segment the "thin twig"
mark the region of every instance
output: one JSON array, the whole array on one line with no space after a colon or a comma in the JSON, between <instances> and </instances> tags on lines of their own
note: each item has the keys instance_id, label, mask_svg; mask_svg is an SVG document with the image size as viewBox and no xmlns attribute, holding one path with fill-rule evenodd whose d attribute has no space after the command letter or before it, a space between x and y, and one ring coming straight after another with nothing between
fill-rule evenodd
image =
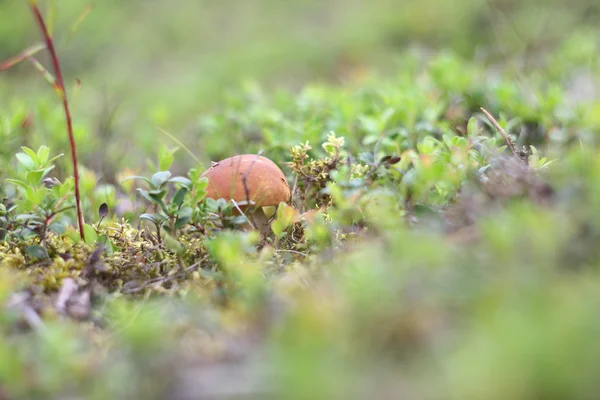
<instances>
[{"instance_id":1,"label":"thin twig","mask_svg":"<svg viewBox=\"0 0 600 400\"><path fill-rule=\"evenodd\" d=\"M254 225L249 218L245 214L241 209L238 204L233 198L232 200L231 200L234 206L246 219L252 228L252 229L256 229ZM248 206L250 206L250 203L248 203Z\"/></svg>"},{"instance_id":2,"label":"thin twig","mask_svg":"<svg viewBox=\"0 0 600 400\"><path fill-rule=\"evenodd\" d=\"M178 273L170 276L154 278L145 282L140 286L130 289L123 290L123 292L130 294L131 293L135 293L145 289L155 284L168 282L174 279L181 278L187 273L196 269L201 266L201 262L204 260L201 260L184 269Z\"/></svg>"},{"instance_id":3,"label":"thin twig","mask_svg":"<svg viewBox=\"0 0 600 400\"><path fill-rule=\"evenodd\" d=\"M29 57L31 57L40 51L46 48L46 45L42 44L36 44L26 49L16 56L13 57L0 63L0 72L8 69L26 59Z\"/></svg>"},{"instance_id":4,"label":"thin twig","mask_svg":"<svg viewBox=\"0 0 600 400\"><path fill-rule=\"evenodd\" d=\"M299 251L288 249L277 249L276 252L285 252L292 253L300 255L304 257L308 257L308 254L304 253L303 253Z\"/></svg>"},{"instance_id":5,"label":"thin twig","mask_svg":"<svg viewBox=\"0 0 600 400\"><path fill-rule=\"evenodd\" d=\"M482 107L480 107L481 111L485 114L488 119L499 132L501 133L513 155L522 161L527 162L527 154L518 150L506 131L502 128L495 118L485 109Z\"/></svg>"},{"instance_id":6,"label":"thin twig","mask_svg":"<svg viewBox=\"0 0 600 400\"><path fill-rule=\"evenodd\" d=\"M501 127L497 121L487 110L482 107L481 106L481 111L485 114L488 119L501 134L505 140L510 149L513 154L513 155L518 156L518 153L516 147L506 131Z\"/></svg>"}]
</instances>

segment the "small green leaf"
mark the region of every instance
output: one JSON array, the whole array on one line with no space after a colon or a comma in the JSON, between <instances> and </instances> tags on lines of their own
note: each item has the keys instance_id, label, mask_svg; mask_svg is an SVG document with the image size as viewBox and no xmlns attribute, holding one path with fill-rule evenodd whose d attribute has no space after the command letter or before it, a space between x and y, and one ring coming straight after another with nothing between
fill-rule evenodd
<instances>
[{"instance_id":1,"label":"small green leaf","mask_svg":"<svg viewBox=\"0 0 600 400\"><path fill-rule=\"evenodd\" d=\"M42 170L34 170L27 173L27 182L31 185L37 185L41 182L44 171Z\"/></svg>"},{"instance_id":2,"label":"small green leaf","mask_svg":"<svg viewBox=\"0 0 600 400\"><path fill-rule=\"evenodd\" d=\"M139 216L140 219L151 221L152 223L156 223L156 220L153 215L148 213L145 213Z\"/></svg>"},{"instance_id":3,"label":"small green leaf","mask_svg":"<svg viewBox=\"0 0 600 400\"><path fill-rule=\"evenodd\" d=\"M190 222L191 218L191 216L179 216L176 221L175 225L175 229L180 229Z\"/></svg>"},{"instance_id":4,"label":"small green leaf","mask_svg":"<svg viewBox=\"0 0 600 400\"><path fill-rule=\"evenodd\" d=\"M43 219L39 216L34 214L21 214L15 217L15 219L19 221L27 222L31 222L42 223Z\"/></svg>"},{"instance_id":5,"label":"small green leaf","mask_svg":"<svg viewBox=\"0 0 600 400\"><path fill-rule=\"evenodd\" d=\"M75 228L68 226L65 231L66 236L70 238L74 243L77 243L81 242L81 238L79 233Z\"/></svg>"},{"instance_id":6,"label":"small green leaf","mask_svg":"<svg viewBox=\"0 0 600 400\"><path fill-rule=\"evenodd\" d=\"M242 215L234 217L231 221L231 223L235 225L241 225L247 222L249 220L243 215Z\"/></svg>"},{"instance_id":7,"label":"small green leaf","mask_svg":"<svg viewBox=\"0 0 600 400\"><path fill-rule=\"evenodd\" d=\"M477 136L478 132L478 129L477 120L475 117L471 117L468 122L467 127L467 132L469 137L473 137Z\"/></svg>"},{"instance_id":8,"label":"small green leaf","mask_svg":"<svg viewBox=\"0 0 600 400\"><path fill-rule=\"evenodd\" d=\"M84 224L84 226L85 242L89 244L93 244L97 243L98 239L98 235L96 231L92 226L88 224Z\"/></svg>"},{"instance_id":9,"label":"small green leaf","mask_svg":"<svg viewBox=\"0 0 600 400\"><path fill-rule=\"evenodd\" d=\"M178 254L182 254L185 252L185 248L182 243L177 240L176 238L169 234L167 234L164 241L167 248L174 253Z\"/></svg>"},{"instance_id":10,"label":"small green leaf","mask_svg":"<svg viewBox=\"0 0 600 400\"><path fill-rule=\"evenodd\" d=\"M168 192L166 189L161 189L163 190L152 190L148 191L148 195L153 199L156 201L161 201Z\"/></svg>"},{"instance_id":11,"label":"small green leaf","mask_svg":"<svg viewBox=\"0 0 600 400\"><path fill-rule=\"evenodd\" d=\"M31 149L27 147L23 146L20 148L29 156L36 166L39 166L40 164L39 158L37 154Z\"/></svg>"},{"instance_id":12,"label":"small green leaf","mask_svg":"<svg viewBox=\"0 0 600 400\"><path fill-rule=\"evenodd\" d=\"M198 180L194 186L194 194L192 199L192 203L198 203L203 199L204 199L207 193L208 182L208 178L203 178L199 180Z\"/></svg>"},{"instance_id":13,"label":"small green leaf","mask_svg":"<svg viewBox=\"0 0 600 400\"><path fill-rule=\"evenodd\" d=\"M177 176L179 177L173 177L168 180L168 182L177 183L181 184L189 188L190 187L192 186L192 182L190 179L183 177Z\"/></svg>"},{"instance_id":14,"label":"small green leaf","mask_svg":"<svg viewBox=\"0 0 600 400\"><path fill-rule=\"evenodd\" d=\"M152 176L150 180L152 184L155 188L157 188L161 187L164 183L168 181L168 180L171 176L171 172L169 171L161 171L156 173Z\"/></svg>"},{"instance_id":15,"label":"small green leaf","mask_svg":"<svg viewBox=\"0 0 600 400\"><path fill-rule=\"evenodd\" d=\"M25 253L39 259L49 259L48 254L45 248L39 245L32 245L25 248Z\"/></svg>"},{"instance_id":16,"label":"small green leaf","mask_svg":"<svg viewBox=\"0 0 600 400\"><path fill-rule=\"evenodd\" d=\"M188 191L187 188L183 187L176 192L176 193L173 199L173 204L174 204L178 207L182 205L183 202Z\"/></svg>"},{"instance_id":17,"label":"small green leaf","mask_svg":"<svg viewBox=\"0 0 600 400\"><path fill-rule=\"evenodd\" d=\"M142 176L131 176L127 177L120 181L123 183L129 180L137 179L142 180L146 182L151 185L152 185L152 183L150 179L146 177Z\"/></svg>"},{"instance_id":18,"label":"small green leaf","mask_svg":"<svg viewBox=\"0 0 600 400\"><path fill-rule=\"evenodd\" d=\"M170 150L165 147L161 147L158 154L159 168L161 171L165 171L169 169L171 166L174 160L174 153L179 149L177 148Z\"/></svg>"},{"instance_id":19,"label":"small green leaf","mask_svg":"<svg viewBox=\"0 0 600 400\"><path fill-rule=\"evenodd\" d=\"M182 228L184 226L191 221L193 210L191 207L182 207L178 215L178 217L175 224L175 228L178 229Z\"/></svg>"},{"instance_id":20,"label":"small green leaf","mask_svg":"<svg viewBox=\"0 0 600 400\"><path fill-rule=\"evenodd\" d=\"M28 170L33 170L36 168L36 164L32 158L26 154L24 153L17 153L15 156L19 162L20 163Z\"/></svg>"},{"instance_id":21,"label":"small green leaf","mask_svg":"<svg viewBox=\"0 0 600 400\"><path fill-rule=\"evenodd\" d=\"M49 147L42 145L38 150L37 154L38 162L40 165L44 165L48 160L50 149Z\"/></svg>"},{"instance_id":22,"label":"small green leaf","mask_svg":"<svg viewBox=\"0 0 600 400\"><path fill-rule=\"evenodd\" d=\"M66 230L66 227L64 223L53 221L49 226L50 231L54 232L58 234L64 234Z\"/></svg>"},{"instance_id":23,"label":"small green leaf","mask_svg":"<svg viewBox=\"0 0 600 400\"><path fill-rule=\"evenodd\" d=\"M208 186L208 182L209 184L208 178L204 177L203 177L196 182L195 187L196 190L205 190Z\"/></svg>"},{"instance_id":24,"label":"small green leaf","mask_svg":"<svg viewBox=\"0 0 600 400\"><path fill-rule=\"evenodd\" d=\"M272 224L271 228L273 232L276 236L280 236L298 217L298 211L292 207L283 202L279 204L277 211L277 218Z\"/></svg>"},{"instance_id":25,"label":"small green leaf","mask_svg":"<svg viewBox=\"0 0 600 400\"><path fill-rule=\"evenodd\" d=\"M42 178L46 177L47 174L55 168L55 167L56 166L52 165L47 167L43 170L42 177Z\"/></svg>"},{"instance_id":26,"label":"small green leaf","mask_svg":"<svg viewBox=\"0 0 600 400\"><path fill-rule=\"evenodd\" d=\"M143 198L150 202L151 203L155 203L155 200L150 196L148 191L144 190L145 189L138 188L137 190Z\"/></svg>"},{"instance_id":27,"label":"small green leaf","mask_svg":"<svg viewBox=\"0 0 600 400\"><path fill-rule=\"evenodd\" d=\"M20 187L24 189L26 189L30 186L25 183L25 182L15 179L6 179L5 181L9 183L13 184Z\"/></svg>"},{"instance_id":28,"label":"small green leaf","mask_svg":"<svg viewBox=\"0 0 600 400\"><path fill-rule=\"evenodd\" d=\"M160 213L155 213L154 216L155 221L161 224L168 220L168 218L166 215L159 212Z\"/></svg>"}]
</instances>

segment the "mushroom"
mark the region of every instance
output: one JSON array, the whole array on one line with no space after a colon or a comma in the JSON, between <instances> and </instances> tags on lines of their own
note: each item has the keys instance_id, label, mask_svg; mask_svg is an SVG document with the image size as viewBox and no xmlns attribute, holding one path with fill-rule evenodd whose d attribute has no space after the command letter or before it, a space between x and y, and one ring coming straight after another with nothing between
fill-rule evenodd
<instances>
[{"instance_id":1,"label":"mushroom","mask_svg":"<svg viewBox=\"0 0 600 400\"><path fill-rule=\"evenodd\" d=\"M276 206L283 202L288 202L291 197L291 192L285 176L279 167L272 161L265 157L254 154L244 154L231 157L212 164L201 176L209 179L206 198L232 200L236 203L243 203L238 206L261 232L266 236L269 226L268 220L262 207Z\"/></svg>"}]
</instances>

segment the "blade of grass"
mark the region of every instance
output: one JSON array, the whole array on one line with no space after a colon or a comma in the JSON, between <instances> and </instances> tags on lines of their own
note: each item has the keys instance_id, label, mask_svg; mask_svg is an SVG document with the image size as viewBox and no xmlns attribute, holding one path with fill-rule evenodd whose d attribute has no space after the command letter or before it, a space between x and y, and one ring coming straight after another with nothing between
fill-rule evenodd
<instances>
[{"instance_id":1,"label":"blade of grass","mask_svg":"<svg viewBox=\"0 0 600 400\"><path fill-rule=\"evenodd\" d=\"M49 83L54 87L56 87L56 79L39 61L33 57L28 57L28 59L34 66L42 75L46 80Z\"/></svg>"},{"instance_id":2,"label":"blade of grass","mask_svg":"<svg viewBox=\"0 0 600 400\"><path fill-rule=\"evenodd\" d=\"M48 0L48 8L46 18L48 29L49 34L52 35L54 31L54 27L57 17L57 13L56 0Z\"/></svg>"},{"instance_id":3,"label":"blade of grass","mask_svg":"<svg viewBox=\"0 0 600 400\"><path fill-rule=\"evenodd\" d=\"M0 72L8 69L22 61L34 55L40 51L46 48L46 45L42 43L38 43L26 49L19 54L1 63L0 64Z\"/></svg>"},{"instance_id":4,"label":"blade of grass","mask_svg":"<svg viewBox=\"0 0 600 400\"><path fill-rule=\"evenodd\" d=\"M73 170L75 185L75 192L79 230L81 239L85 240L83 217L81 206L78 166L76 150L76 146L74 138L72 122L67 95L58 57L56 53L52 37L51 37L39 8L37 4L36 0L30 0L30 5L37 23L42 32L46 45L50 53L54 70L56 77L56 84L54 85L62 100L65 114L73 164Z\"/></svg>"},{"instance_id":5,"label":"blade of grass","mask_svg":"<svg viewBox=\"0 0 600 400\"><path fill-rule=\"evenodd\" d=\"M174 136L165 130L159 127L156 128L174 141L182 148L199 164L201 164L200 160L199 160L187 146Z\"/></svg>"},{"instance_id":6,"label":"blade of grass","mask_svg":"<svg viewBox=\"0 0 600 400\"><path fill-rule=\"evenodd\" d=\"M89 4L83 11L77 19L69 31L62 44L62 45L66 45L69 42L73 35L95 7L95 4Z\"/></svg>"}]
</instances>

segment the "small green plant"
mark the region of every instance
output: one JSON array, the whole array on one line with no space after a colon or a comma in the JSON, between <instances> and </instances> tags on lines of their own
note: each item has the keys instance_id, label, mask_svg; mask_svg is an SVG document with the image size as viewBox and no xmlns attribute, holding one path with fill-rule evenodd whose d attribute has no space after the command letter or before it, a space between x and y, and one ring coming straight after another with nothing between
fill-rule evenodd
<instances>
[{"instance_id":1,"label":"small green plant","mask_svg":"<svg viewBox=\"0 0 600 400\"><path fill-rule=\"evenodd\" d=\"M42 244L46 247L46 236L49 230L58 233L64 233L65 226L55 220L63 213L75 207L70 194L73 188L73 179L67 179L64 183L48 175L54 168L53 162L63 154L50 158L50 148L43 146L36 152L26 147L22 147L23 152L16 153L16 158L18 162L17 177L6 179L6 182L14 186L20 195L15 200L14 205L9 208L4 207L3 216L4 229L11 232L5 236L5 241L14 238L29 239L33 237L39 238ZM37 255L42 254L38 247L29 247L35 250Z\"/></svg>"},{"instance_id":2,"label":"small green plant","mask_svg":"<svg viewBox=\"0 0 600 400\"><path fill-rule=\"evenodd\" d=\"M344 162L342 150L344 143L344 138L336 136L332 131L328 136L327 141L323 143L322 147L325 151L325 157L316 159L312 158L309 152L313 149L308 142L302 145L296 145L289 148L293 161L286 163L297 177L297 189L299 201L303 208L309 209L315 206L325 206L329 200L328 196L323 195L322 191L330 179L330 173L336 169L338 165Z\"/></svg>"},{"instance_id":3,"label":"small green plant","mask_svg":"<svg viewBox=\"0 0 600 400\"><path fill-rule=\"evenodd\" d=\"M142 214L140 218L151 222L155 225L158 241L162 243L161 229L165 229L171 234L176 236L179 229L180 229L192 220L191 219L193 209L186 198L190 199L189 192L193 191L195 196L203 197L202 192L202 183L197 182L193 182L189 179L181 176L172 176L171 171L159 171L149 177L139 176L133 176L125 178L122 182L132 179L140 180L144 182L148 185L148 189L140 188L136 188L140 195L154 208L155 212ZM172 196L168 196L169 192L169 188L168 184L173 184L178 188Z\"/></svg>"},{"instance_id":4,"label":"small green plant","mask_svg":"<svg viewBox=\"0 0 600 400\"><path fill-rule=\"evenodd\" d=\"M59 58L56 51L54 42L44 18L36 0L30 0L29 3L36 22L41 31L42 36L44 40L44 44L37 44L25 50L19 55L0 64L0 71L3 71L24 60L29 60L51 85L55 90L62 102L65 116L67 132L71 152L73 169L74 183L75 203L80 236L83 241L85 238L83 216L79 188L79 177L76 147L70 106L60 64ZM54 71L54 76L33 56L44 48L48 50ZM75 27L82 21L77 20ZM87 12L85 12L83 17L87 16Z\"/></svg>"}]
</instances>

